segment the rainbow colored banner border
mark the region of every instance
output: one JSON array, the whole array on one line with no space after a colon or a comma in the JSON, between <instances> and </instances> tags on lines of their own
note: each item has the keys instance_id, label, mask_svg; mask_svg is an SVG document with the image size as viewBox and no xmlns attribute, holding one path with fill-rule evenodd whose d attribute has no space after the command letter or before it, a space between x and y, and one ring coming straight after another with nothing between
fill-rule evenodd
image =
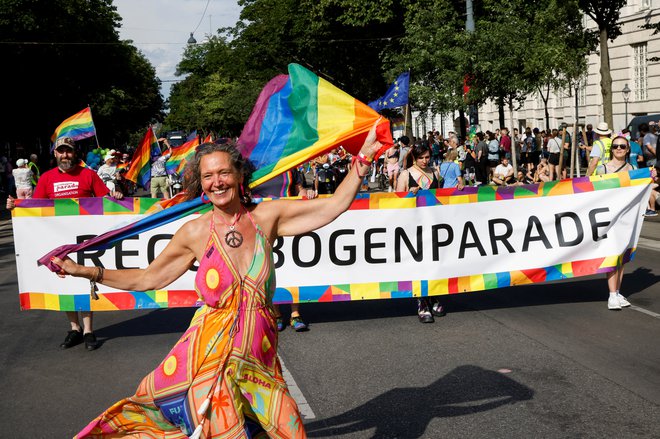
<instances>
[{"instance_id":1,"label":"rainbow colored banner border","mask_svg":"<svg viewBox=\"0 0 660 439\"><path fill-rule=\"evenodd\" d=\"M383 299L394 299L446 295L473 292L543 282L552 281L608 272L633 259L635 254L634 249L630 249L622 256L611 256L587 260L564 263L549 267L509 272L482 274L438 280L402 281L339 285L332 285L286 288L277 288L273 301L278 304L293 303L315 303ZM160 290L144 292L118 292L99 294L99 300L91 300L89 294L73 295L63 295L29 292L19 294L21 310L38 309L61 311L90 310L95 311L106 311L187 307L195 307L204 305L194 290Z\"/></svg>"}]
</instances>

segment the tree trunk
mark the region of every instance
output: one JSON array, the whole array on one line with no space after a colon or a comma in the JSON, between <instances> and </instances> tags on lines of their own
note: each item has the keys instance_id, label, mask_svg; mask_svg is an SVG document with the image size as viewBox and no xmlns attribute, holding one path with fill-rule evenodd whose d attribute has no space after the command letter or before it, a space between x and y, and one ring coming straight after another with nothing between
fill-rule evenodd
<instances>
[{"instance_id":1,"label":"tree trunk","mask_svg":"<svg viewBox=\"0 0 660 439\"><path fill-rule=\"evenodd\" d=\"M499 125L497 128L500 128L505 127L505 123L504 102L504 98L501 96L497 98L498 107Z\"/></svg>"},{"instance_id":2,"label":"tree trunk","mask_svg":"<svg viewBox=\"0 0 660 439\"><path fill-rule=\"evenodd\" d=\"M610 69L608 39L607 29L601 29L599 33L600 43L600 59L601 91L603 102L603 111L605 122L607 122L610 129L613 128L612 89L611 91L612 79Z\"/></svg>"},{"instance_id":3,"label":"tree trunk","mask_svg":"<svg viewBox=\"0 0 660 439\"><path fill-rule=\"evenodd\" d=\"M547 91L545 95L541 92L539 93L543 101L544 105L544 110L546 126L546 132L550 130L549 119L549 113L548 106L549 96L550 86L548 83L547 87Z\"/></svg>"}]
</instances>

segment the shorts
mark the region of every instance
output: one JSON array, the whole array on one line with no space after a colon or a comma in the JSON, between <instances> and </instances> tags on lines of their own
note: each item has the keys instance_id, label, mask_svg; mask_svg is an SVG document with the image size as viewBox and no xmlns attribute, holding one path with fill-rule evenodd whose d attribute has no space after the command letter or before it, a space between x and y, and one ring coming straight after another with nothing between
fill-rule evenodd
<instances>
[{"instance_id":1,"label":"shorts","mask_svg":"<svg viewBox=\"0 0 660 439\"><path fill-rule=\"evenodd\" d=\"M399 173L400 169L399 164L397 163L392 164L388 163L387 166L387 173L388 177L392 177Z\"/></svg>"},{"instance_id":2,"label":"shorts","mask_svg":"<svg viewBox=\"0 0 660 439\"><path fill-rule=\"evenodd\" d=\"M529 153L527 152L521 152L520 159L520 164L525 164L530 163Z\"/></svg>"},{"instance_id":3,"label":"shorts","mask_svg":"<svg viewBox=\"0 0 660 439\"><path fill-rule=\"evenodd\" d=\"M168 187L168 181L166 176L151 177L151 186L150 190L152 199L157 197L159 191L165 196L169 195L167 194Z\"/></svg>"},{"instance_id":4,"label":"shorts","mask_svg":"<svg viewBox=\"0 0 660 439\"><path fill-rule=\"evenodd\" d=\"M33 189L34 188L31 187L27 188L17 188L16 190L18 200L19 199L31 199L33 194Z\"/></svg>"},{"instance_id":5,"label":"shorts","mask_svg":"<svg viewBox=\"0 0 660 439\"><path fill-rule=\"evenodd\" d=\"M494 168L498 166L499 165L499 161L495 160L489 160L488 162L488 166L492 168Z\"/></svg>"},{"instance_id":6,"label":"shorts","mask_svg":"<svg viewBox=\"0 0 660 439\"><path fill-rule=\"evenodd\" d=\"M559 160L560 154L558 153L551 153L549 154L549 158L548 160L550 165L555 165L555 166L559 164Z\"/></svg>"}]
</instances>

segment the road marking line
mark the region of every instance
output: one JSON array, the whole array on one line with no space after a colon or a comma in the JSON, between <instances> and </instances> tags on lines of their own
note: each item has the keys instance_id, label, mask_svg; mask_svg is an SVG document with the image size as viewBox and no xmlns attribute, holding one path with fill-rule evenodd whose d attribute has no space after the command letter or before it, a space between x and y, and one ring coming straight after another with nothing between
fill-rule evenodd
<instances>
[{"instance_id":1,"label":"road marking line","mask_svg":"<svg viewBox=\"0 0 660 439\"><path fill-rule=\"evenodd\" d=\"M300 389L296 383L293 377L284 364L280 357L280 362L282 369L283 376L288 386L289 392L296 402L298 406L301 416L305 419L315 419L316 417L311 407Z\"/></svg>"},{"instance_id":2,"label":"road marking line","mask_svg":"<svg viewBox=\"0 0 660 439\"><path fill-rule=\"evenodd\" d=\"M646 314L652 317L660 319L660 314L654 312L634 305L630 305L629 309Z\"/></svg>"},{"instance_id":3,"label":"road marking line","mask_svg":"<svg viewBox=\"0 0 660 439\"><path fill-rule=\"evenodd\" d=\"M651 239L640 237L638 241L638 247L640 247L653 250L660 251L660 241Z\"/></svg>"}]
</instances>

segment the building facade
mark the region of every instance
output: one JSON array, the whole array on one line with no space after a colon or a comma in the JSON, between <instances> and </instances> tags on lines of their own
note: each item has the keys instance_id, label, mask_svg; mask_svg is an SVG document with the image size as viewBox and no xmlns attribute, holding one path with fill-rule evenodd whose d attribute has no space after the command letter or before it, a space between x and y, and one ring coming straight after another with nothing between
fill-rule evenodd
<instances>
[{"instance_id":1,"label":"building facade","mask_svg":"<svg viewBox=\"0 0 660 439\"><path fill-rule=\"evenodd\" d=\"M619 19L622 26L622 35L609 42L610 67L612 79L612 89L614 130L618 131L624 128L633 116L660 113L660 62L649 60L655 57L660 58L660 34L652 35L654 31L642 29L640 25L660 22L660 0L629 0L626 6L622 8ZM578 124L591 124L595 126L604 119L600 86L600 54L592 53L588 59L588 69L584 79L577 90L552 90L548 101L549 121L550 128L557 128L563 123L573 126L577 106ZM512 123L508 106L504 108L505 126L518 128L533 127L546 128L544 104L537 92L528 96L521 108L514 108ZM412 119L413 134L418 137L431 129L445 132L458 130L458 113L443 116L413 112ZM481 131L494 130L500 127L498 108L495 102L488 102L479 108L479 119ZM585 15L585 25L595 30L596 24ZM630 90L627 106L622 91L626 85Z\"/></svg>"}]
</instances>

